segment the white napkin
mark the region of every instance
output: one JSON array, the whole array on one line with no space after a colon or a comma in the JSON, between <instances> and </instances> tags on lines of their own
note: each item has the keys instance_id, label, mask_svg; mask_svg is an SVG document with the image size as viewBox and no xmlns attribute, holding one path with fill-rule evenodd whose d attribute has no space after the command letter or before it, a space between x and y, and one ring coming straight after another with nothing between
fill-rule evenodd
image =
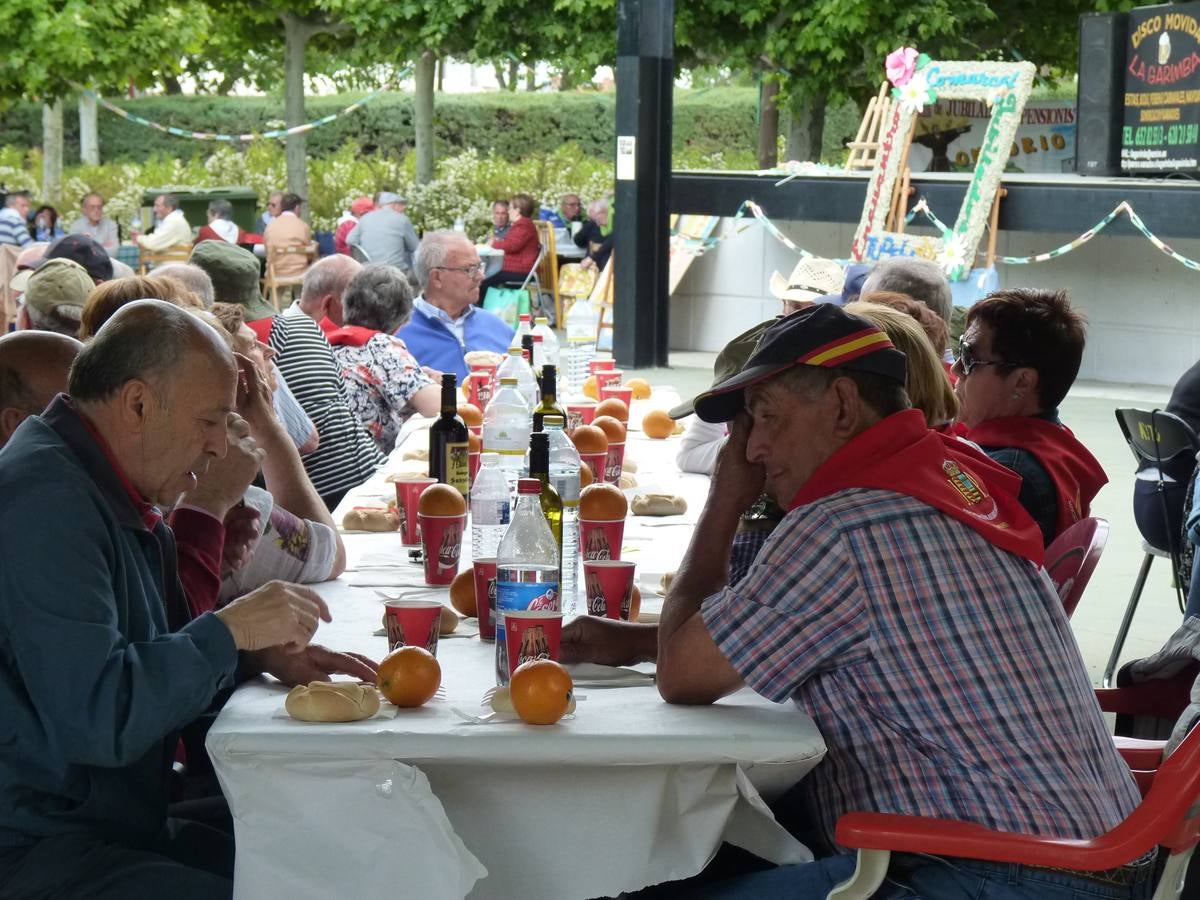
<instances>
[{"instance_id":1,"label":"white napkin","mask_svg":"<svg viewBox=\"0 0 1200 900\"><path fill-rule=\"evenodd\" d=\"M606 688L613 688L654 685L655 675L624 667L614 667L588 663L580 663L566 667L575 687Z\"/></svg>"}]
</instances>

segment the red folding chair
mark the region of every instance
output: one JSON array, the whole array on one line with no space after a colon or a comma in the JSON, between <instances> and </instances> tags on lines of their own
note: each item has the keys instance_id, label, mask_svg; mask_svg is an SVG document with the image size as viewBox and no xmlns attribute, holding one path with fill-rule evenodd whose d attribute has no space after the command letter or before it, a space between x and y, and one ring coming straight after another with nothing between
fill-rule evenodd
<instances>
[{"instance_id":1,"label":"red folding chair","mask_svg":"<svg viewBox=\"0 0 1200 900\"><path fill-rule=\"evenodd\" d=\"M1080 520L1058 535L1046 549L1044 566L1056 588L1068 617L1071 617L1080 600L1107 542L1109 531L1108 522L1103 518L1089 517Z\"/></svg>"},{"instance_id":2,"label":"red folding chair","mask_svg":"<svg viewBox=\"0 0 1200 900\"><path fill-rule=\"evenodd\" d=\"M886 876L891 852L917 853L1083 871L1104 871L1128 864L1160 845L1170 852L1152 900L1181 897L1187 865L1200 837L1200 727L1195 727L1159 769L1145 798L1127 819L1107 833L1089 840L1064 839L995 831L979 824L882 813L850 813L841 817L836 828L837 844L859 850L855 876L829 893L828 900L867 900L878 888Z\"/></svg>"}]
</instances>

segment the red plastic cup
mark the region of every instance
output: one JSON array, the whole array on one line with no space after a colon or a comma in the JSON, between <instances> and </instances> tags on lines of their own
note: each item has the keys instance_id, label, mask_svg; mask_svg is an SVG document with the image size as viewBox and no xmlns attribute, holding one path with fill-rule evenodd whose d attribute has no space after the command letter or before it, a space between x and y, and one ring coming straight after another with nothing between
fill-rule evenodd
<instances>
[{"instance_id":1,"label":"red plastic cup","mask_svg":"<svg viewBox=\"0 0 1200 900\"><path fill-rule=\"evenodd\" d=\"M625 519L597 521L596 520L580 519L580 545L582 560L620 560Z\"/></svg>"},{"instance_id":2,"label":"red plastic cup","mask_svg":"<svg viewBox=\"0 0 1200 900\"><path fill-rule=\"evenodd\" d=\"M632 401L632 388L610 384L599 388L599 393L601 400L611 399L618 399L625 403L626 407L629 408Z\"/></svg>"},{"instance_id":3,"label":"red plastic cup","mask_svg":"<svg viewBox=\"0 0 1200 900\"><path fill-rule=\"evenodd\" d=\"M546 610L523 610L519 611L505 610L504 615L505 633L509 676L524 662L540 659L558 660L562 625L562 612Z\"/></svg>"},{"instance_id":4,"label":"red plastic cup","mask_svg":"<svg viewBox=\"0 0 1200 900\"><path fill-rule=\"evenodd\" d=\"M594 375L602 371L609 371L615 369L615 360L610 358L608 359L594 359L589 361L588 366L589 374Z\"/></svg>"},{"instance_id":5,"label":"red plastic cup","mask_svg":"<svg viewBox=\"0 0 1200 900\"><path fill-rule=\"evenodd\" d=\"M616 484L622 473L626 442L609 443L605 464L605 481Z\"/></svg>"},{"instance_id":6,"label":"red plastic cup","mask_svg":"<svg viewBox=\"0 0 1200 900\"><path fill-rule=\"evenodd\" d=\"M436 656L440 631L439 624L442 604L438 601L420 600L390 600L385 602L383 621L387 634L389 653L401 646L420 646Z\"/></svg>"},{"instance_id":7,"label":"red plastic cup","mask_svg":"<svg viewBox=\"0 0 1200 900\"><path fill-rule=\"evenodd\" d=\"M493 557L473 559L473 569L477 614L481 640L495 641L495 618L497 560Z\"/></svg>"},{"instance_id":8,"label":"red plastic cup","mask_svg":"<svg viewBox=\"0 0 1200 900\"><path fill-rule=\"evenodd\" d=\"M571 401L566 404L566 408L569 420L568 425L568 430L572 430L582 424L592 424L596 414L597 402L589 400Z\"/></svg>"},{"instance_id":9,"label":"red plastic cup","mask_svg":"<svg viewBox=\"0 0 1200 900\"><path fill-rule=\"evenodd\" d=\"M469 452L468 456L469 472L469 485L473 485L481 464L481 451Z\"/></svg>"},{"instance_id":10,"label":"red plastic cup","mask_svg":"<svg viewBox=\"0 0 1200 900\"><path fill-rule=\"evenodd\" d=\"M603 399L605 396L604 392L606 387L615 386L620 386L624 373L623 371L611 369L599 371L595 374L599 396Z\"/></svg>"},{"instance_id":11,"label":"red plastic cup","mask_svg":"<svg viewBox=\"0 0 1200 900\"><path fill-rule=\"evenodd\" d=\"M465 514L453 516L432 516L418 513L421 531L421 541L424 551L425 583L432 585L446 585L451 584L458 572L462 541L466 518Z\"/></svg>"},{"instance_id":12,"label":"red plastic cup","mask_svg":"<svg viewBox=\"0 0 1200 900\"><path fill-rule=\"evenodd\" d=\"M438 482L435 478L422 476L401 479L395 482L397 497L398 513L400 517L400 532L403 546L414 546L421 543L420 529L418 519L418 506L420 494L430 485Z\"/></svg>"},{"instance_id":13,"label":"red plastic cup","mask_svg":"<svg viewBox=\"0 0 1200 900\"><path fill-rule=\"evenodd\" d=\"M469 401L480 409L485 410L487 405L490 401L493 392L492 375L490 371L477 371L471 372L468 378Z\"/></svg>"},{"instance_id":14,"label":"red plastic cup","mask_svg":"<svg viewBox=\"0 0 1200 900\"><path fill-rule=\"evenodd\" d=\"M631 608L634 581L635 563L621 560L588 560L583 563L584 570L587 611L592 616L628 621Z\"/></svg>"},{"instance_id":15,"label":"red plastic cup","mask_svg":"<svg viewBox=\"0 0 1200 900\"><path fill-rule=\"evenodd\" d=\"M581 462L589 467L592 472L595 483L601 483L605 481L605 474L607 463L607 452L600 452L602 453L580 454Z\"/></svg>"}]
</instances>

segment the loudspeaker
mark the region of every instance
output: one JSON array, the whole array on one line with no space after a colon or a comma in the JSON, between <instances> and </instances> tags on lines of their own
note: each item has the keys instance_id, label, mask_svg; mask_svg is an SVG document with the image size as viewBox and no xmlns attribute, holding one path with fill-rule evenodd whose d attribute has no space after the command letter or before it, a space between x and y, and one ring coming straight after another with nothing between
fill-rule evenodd
<instances>
[{"instance_id":1,"label":"loudspeaker","mask_svg":"<svg viewBox=\"0 0 1200 900\"><path fill-rule=\"evenodd\" d=\"M1128 27L1128 15L1124 13L1081 14L1079 25L1079 53L1076 119L1076 173L1082 175L1120 175L1120 141L1124 115L1125 55Z\"/></svg>"}]
</instances>

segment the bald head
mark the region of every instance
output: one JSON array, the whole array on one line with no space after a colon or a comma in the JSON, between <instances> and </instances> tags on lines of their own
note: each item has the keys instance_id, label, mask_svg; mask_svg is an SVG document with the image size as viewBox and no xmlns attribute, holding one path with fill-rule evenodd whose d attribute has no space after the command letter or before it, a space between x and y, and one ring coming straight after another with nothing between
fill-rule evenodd
<instances>
[{"instance_id":1,"label":"bald head","mask_svg":"<svg viewBox=\"0 0 1200 900\"><path fill-rule=\"evenodd\" d=\"M82 402L101 402L115 395L125 383L135 379L153 383L168 383L171 375L181 372L196 355L205 356L205 362L213 367L213 378L219 378L221 371L235 378L236 367L231 350L213 328L176 305L160 300L139 300L119 308L80 353L71 369L69 385L71 396Z\"/></svg>"},{"instance_id":2,"label":"bald head","mask_svg":"<svg viewBox=\"0 0 1200 900\"><path fill-rule=\"evenodd\" d=\"M206 310L213 305L215 293L213 283L208 273L200 266L189 263L170 263L154 268L154 275L174 278L199 298Z\"/></svg>"},{"instance_id":3,"label":"bald head","mask_svg":"<svg viewBox=\"0 0 1200 900\"><path fill-rule=\"evenodd\" d=\"M80 342L68 336L49 332L33 331L20 331L0 337L0 447L5 444L22 421L29 416L41 413L56 395L67 390L69 369L83 346Z\"/></svg>"},{"instance_id":4,"label":"bald head","mask_svg":"<svg viewBox=\"0 0 1200 900\"><path fill-rule=\"evenodd\" d=\"M364 267L356 260L341 253L322 258L304 274L299 302L300 309L307 315L318 321L327 316L339 326L343 326L342 297L350 281Z\"/></svg>"}]
</instances>

